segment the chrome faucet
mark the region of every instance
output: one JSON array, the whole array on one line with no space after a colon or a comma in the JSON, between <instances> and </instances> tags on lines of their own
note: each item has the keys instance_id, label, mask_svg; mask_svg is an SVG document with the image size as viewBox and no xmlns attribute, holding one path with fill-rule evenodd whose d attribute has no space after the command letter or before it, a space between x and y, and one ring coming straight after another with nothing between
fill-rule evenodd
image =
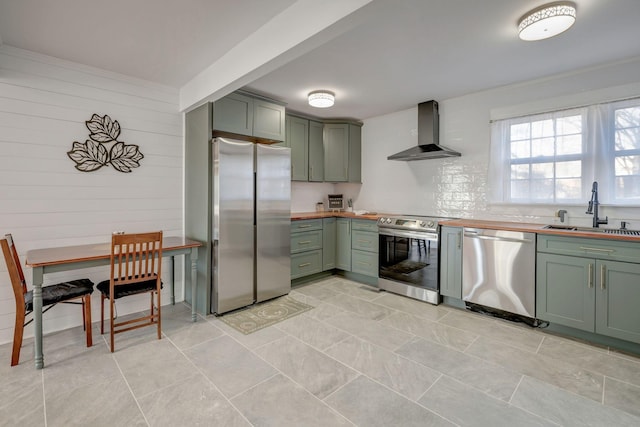
<instances>
[{"instance_id":1,"label":"chrome faucet","mask_svg":"<svg viewBox=\"0 0 640 427\"><path fill-rule=\"evenodd\" d=\"M598 218L598 208L599 204L598 197L598 184L595 180L592 185L592 194L591 199L588 203L588 207L586 213L586 214L593 215L593 227L598 228L600 224L608 224L608 216L603 219Z\"/></svg>"}]
</instances>

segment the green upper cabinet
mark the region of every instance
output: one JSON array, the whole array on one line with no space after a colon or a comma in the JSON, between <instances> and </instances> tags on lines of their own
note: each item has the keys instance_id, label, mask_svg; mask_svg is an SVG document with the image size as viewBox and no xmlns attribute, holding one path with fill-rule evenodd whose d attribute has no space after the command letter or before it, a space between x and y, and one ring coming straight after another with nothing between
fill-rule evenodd
<instances>
[{"instance_id":1,"label":"green upper cabinet","mask_svg":"<svg viewBox=\"0 0 640 427\"><path fill-rule=\"evenodd\" d=\"M253 118L254 114L253 103L253 98L249 96L237 93L232 93L213 103L213 129L238 134L251 136L253 132Z\"/></svg>"},{"instance_id":2,"label":"green upper cabinet","mask_svg":"<svg viewBox=\"0 0 640 427\"><path fill-rule=\"evenodd\" d=\"M324 181L324 159L323 136L323 131L324 125L320 122L309 120L308 157L308 166L309 170L308 177L308 181L319 182Z\"/></svg>"},{"instance_id":3,"label":"green upper cabinet","mask_svg":"<svg viewBox=\"0 0 640 427\"><path fill-rule=\"evenodd\" d=\"M324 129L324 180L330 182L361 182L361 124L357 124L345 122L325 122Z\"/></svg>"},{"instance_id":4,"label":"green upper cabinet","mask_svg":"<svg viewBox=\"0 0 640 427\"><path fill-rule=\"evenodd\" d=\"M348 182L349 145L349 123L344 123L340 124L334 123L324 125L324 169L325 181L334 182Z\"/></svg>"},{"instance_id":5,"label":"green upper cabinet","mask_svg":"<svg viewBox=\"0 0 640 427\"><path fill-rule=\"evenodd\" d=\"M213 130L226 132L274 141L285 141L285 106L277 103L243 93L234 92L218 100L213 103Z\"/></svg>"},{"instance_id":6,"label":"green upper cabinet","mask_svg":"<svg viewBox=\"0 0 640 427\"><path fill-rule=\"evenodd\" d=\"M281 105L261 99L255 98L253 104L253 137L268 139L275 141L283 141L285 138L285 107Z\"/></svg>"},{"instance_id":7,"label":"green upper cabinet","mask_svg":"<svg viewBox=\"0 0 640 427\"><path fill-rule=\"evenodd\" d=\"M304 119L294 116L286 115L286 136L285 143L291 150L291 179L295 181L308 181L308 175L309 169L308 165L309 153L309 120Z\"/></svg>"}]
</instances>

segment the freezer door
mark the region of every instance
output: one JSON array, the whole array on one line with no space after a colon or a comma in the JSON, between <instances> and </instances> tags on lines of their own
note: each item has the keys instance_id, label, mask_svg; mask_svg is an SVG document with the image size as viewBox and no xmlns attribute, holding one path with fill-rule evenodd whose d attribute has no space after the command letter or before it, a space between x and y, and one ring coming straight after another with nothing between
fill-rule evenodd
<instances>
[{"instance_id":1,"label":"freezer door","mask_svg":"<svg viewBox=\"0 0 640 427\"><path fill-rule=\"evenodd\" d=\"M256 281L256 302L264 301L282 295L288 294L291 288L290 281L290 221L291 213L290 148L257 144L256 167Z\"/></svg>"},{"instance_id":2,"label":"freezer door","mask_svg":"<svg viewBox=\"0 0 640 427\"><path fill-rule=\"evenodd\" d=\"M254 302L254 149L254 143L217 138L213 142L213 206L212 219L213 223L212 280L212 312L219 314L250 305Z\"/></svg>"}]
</instances>

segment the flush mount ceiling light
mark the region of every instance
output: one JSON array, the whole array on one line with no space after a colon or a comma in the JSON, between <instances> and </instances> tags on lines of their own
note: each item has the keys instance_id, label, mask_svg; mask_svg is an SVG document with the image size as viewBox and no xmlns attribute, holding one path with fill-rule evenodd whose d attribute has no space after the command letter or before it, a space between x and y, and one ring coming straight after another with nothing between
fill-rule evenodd
<instances>
[{"instance_id":1,"label":"flush mount ceiling light","mask_svg":"<svg viewBox=\"0 0 640 427\"><path fill-rule=\"evenodd\" d=\"M330 107L334 105L334 93L324 90L314 91L309 93L308 97L308 101L309 105L319 108L326 108Z\"/></svg>"},{"instance_id":2,"label":"flush mount ceiling light","mask_svg":"<svg viewBox=\"0 0 640 427\"><path fill-rule=\"evenodd\" d=\"M518 28L519 36L522 40L531 41L540 40L552 37L565 31L573 25L576 19L576 3L568 1L559 1L544 5L530 11L521 18L518 23Z\"/></svg>"}]
</instances>

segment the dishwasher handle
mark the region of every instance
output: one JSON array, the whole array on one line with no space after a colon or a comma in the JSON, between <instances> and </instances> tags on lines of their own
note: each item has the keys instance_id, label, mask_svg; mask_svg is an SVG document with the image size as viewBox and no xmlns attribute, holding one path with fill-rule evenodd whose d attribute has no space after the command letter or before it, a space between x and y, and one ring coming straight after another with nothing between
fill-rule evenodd
<instances>
[{"instance_id":1,"label":"dishwasher handle","mask_svg":"<svg viewBox=\"0 0 640 427\"><path fill-rule=\"evenodd\" d=\"M522 239L506 237L498 237L482 235L477 232L469 231L465 231L464 237L474 238L483 240L500 241L512 242L521 243L533 243L533 239Z\"/></svg>"}]
</instances>

